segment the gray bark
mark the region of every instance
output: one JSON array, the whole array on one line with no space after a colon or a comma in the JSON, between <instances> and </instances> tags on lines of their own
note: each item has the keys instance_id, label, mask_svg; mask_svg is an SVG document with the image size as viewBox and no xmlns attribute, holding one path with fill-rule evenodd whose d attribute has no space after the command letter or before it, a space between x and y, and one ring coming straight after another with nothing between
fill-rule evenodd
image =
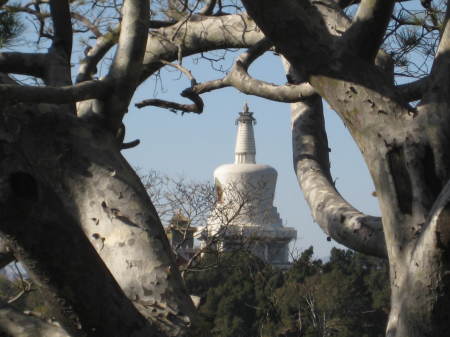
<instances>
[{"instance_id":1,"label":"gray bark","mask_svg":"<svg viewBox=\"0 0 450 337\"><path fill-rule=\"evenodd\" d=\"M348 247L367 254L386 258L386 250L383 230L380 218L364 214L357 210L344 199L337 191L331 177L329 159L329 150L324 121L322 99L318 94L291 105L292 137L294 170L297 176L300 186L311 209L313 218L320 226L325 233L338 242ZM285 66L289 75L295 82L302 83L300 76L285 61Z\"/></svg>"},{"instance_id":2,"label":"gray bark","mask_svg":"<svg viewBox=\"0 0 450 337\"><path fill-rule=\"evenodd\" d=\"M0 198L1 232L36 282L49 294L48 298L60 321L72 335L105 336L176 336L184 334L191 321L194 311L193 304L185 290L161 224L142 183L120 153L121 141L116 138L116 131L139 80L147 36L148 18L148 1L127 0L125 6L116 58L106 80L81 82L75 86L67 86L70 72L69 38L67 16L57 17L56 13L67 12L67 8L56 10L53 16L54 23L59 27L55 34L54 44L47 55L45 81L54 87L39 88L17 86L6 78L0 89L21 101L20 92L32 102L71 103L67 106L15 104L16 100L2 101L0 140ZM72 112L72 102L93 97L96 111L89 102L78 105L79 119ZM108 88L104 82L109 83L109 96L102 96L101 91ZM114 103L120 95L121 102ZM93 86L98 88L89 93Z\"/></svg>"},{"instance_id":3,"label":"gray bark","mask_svg":"<svg viewBox=\"0 0 450 337\"><path fill-rule=\"evenodd\" d=\"M444 189L450 175L448 127L449 89L449 27L445 27L430 77L396 89L393 83L391 62L379 49L394 1L363 0L353 22L344 15L341 8L349 5L350 1L243 0L253 20L247 14L217 16L193 15L149 32L148 1L126 0L121 25L103 36L96 32L98 40L82 63L76 86L71 84L70 57L72 35L68 3L51 0L51 16L55 27L53 45L47 54L32 55L0 53L0 70L42 77L48 86L44 88L22 87L1 73L0 94L3 98L0 113L0 231L40 285L49 292L55 309L63 313L61 321L73 335L83 333L92 336L137 335L182 335L193 318L193 305L185 291L158 217L140 181L121 155L123 133L121 123L136 87L169 62L197 53L221 48L251 48L238 59L232 72L223 79L191 86L191 93L196 93L194 105L175 105L196 112L201 111L200 93L231 85L246 93L293 103L293 127L294 167L315 219L328 235L347 246L369 254L388 257L391 269L392 307L387 333L392 337L444 336L450 328L448 279L449 245L448 187ZM328 152L320 97L324 98L339 115L359 146L374 180L383 220L363 214L347 203L335 189L330 178ZM253 60L268 48L266 35L292 67L290 84L278 87L252 78L246 71ZM119 43L110 72L105 80L91 81L97 64L118 39ZM65 103L69 105L22 105L16 101ZM209 1L201 14L212 14L216 1ZM82 289L88 276L95 280L93 289ZM408 101L422 98L417 109L410 107ZM78 102L76 118L73 102ZM58 250L64 250L65 256L58 256ZM108 312L107 320L100 316Z\"/></svg>"},{"instance_id":4,"label":"gray bark","mask_svg":"<svg viewBox=\"0 0 450 337\"><path fill-rule=\"evenodd\" d=\"M120 154L118 144L107 128L93 122L88 123L55 111L36 113L15 111L3 111L1 153L5 153L1 167L1 231L16 254L39 285L48 292L51 305L59 310L58 320L74 334L80 329L89 336L156 336L165 329L165 334L175 336L183 332L192 315L193 306L183 287L178 271L172 260L169 246L158 218L139 179Z\"/></svg>"},{"instance_id":5,"label":"gray bark","mask_svg":"<svg viewBox=\"0 0 450 337\"><path fill-rule=\"evenodd\" d=\"M448 26L444 29L439 49L429 80L415 85L425 89L422 95L422 100L417 109L412 108L393 86L391 75L377 68L372 60L375 50L363 50L368 27L357 23L364 21L377 23L375 27L369 27L376 36L383 34L389 12L384 8L377 14L374 8L360 8L360 14L340 39L326 28L333 25L333 15L324 15L321 7L324 2L311 2L279 1L275 6L269 1L259 1L243 0L248 12L298 73L309 82L339 115L350 132L361 151L374 181L382 215L384 237L391 270L392 308L386 333L390 337L442 336L447 334L450 328L448 316L450 299L448 274L449 252L447 233L450 226L447 212L448 188L444 189L450 176L449 164L448 109L448 66ZM406 89L405 95L414 99L418 93L413 84ZM300 182L307 179L307 171L300 173ZM308 101L303 102L303 117L308 108ZM358 47L353 49L348 49L349 41ZM361 6L374 3L378 2L362 1ZM363 236L355 239L363 246ZM312 126L306 131L317 130L317 126ZM302 116L299 109L295 122ZM346 239L352 236L344 235Z\"/></svg>"}]
</instances>

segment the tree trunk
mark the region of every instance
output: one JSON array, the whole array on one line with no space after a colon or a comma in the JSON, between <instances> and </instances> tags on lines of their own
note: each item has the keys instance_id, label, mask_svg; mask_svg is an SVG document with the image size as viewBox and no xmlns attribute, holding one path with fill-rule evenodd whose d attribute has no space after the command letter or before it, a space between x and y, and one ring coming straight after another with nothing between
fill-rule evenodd
<instances>
[{"instance_id":1,"label":"tree trunk","mask_svg":"<svg viewBox=\"0 0 450 337\"><path fill-rule=\"evenodd\" d=\"M261 29L291 65L294 73L302 75L339 115L360 149L373 179L381 210L385 245L390 265L392 305L387 331L388 337L409 337L446 336L450 330L450 298L449 261L450 247L449 186L445 187L450 178L449 99L449 70L450 26L447 22L430 76L428 87L417 108L411 107L393 85L392 76L376 64L374 59L379 47L392 11L393 1L362 1L350 28L348 22L337 29L343 15L332 0L320 2L281 0L275 5L268 0L243 0L246 9ZM293 110L294 160L302 188L319 185L304 175L311 175L309 166L314 166L316 173L321 171L327 194L333 196L332 188L325 182L327 173L326 161L319 151L327 141L309 143L312 135L320 135L320 118L304 117L310 114L312 99L301 102L304 106ZM374 239L357 233L364 227L355 226L354 234L338 236L349 229L347 218L343 215L340 220L319 219L330 224L320 225L338 239L347 240L346 244L363 251L379 254L382 241L364 250L357 246ZM338 214L343 202L333 202L331 198L323 202L328 213ZM308 198L314 212L315 199Z\"/></svg>"},{"instance_id":2,"label":"tree trunk","mask_svg":"<svg viewBox=\"0 0 450 337\"><path fill-rule=\"evenodd\" d=\"M158 335L160 330L170 336L177 336L183 333L189 324L194 311L192 303L187 295L157 214L144 188L134 171L120 154L120 145L100 121L91 120L87 121L56 111L48 111L44 114L18 107L5 112L0 131L0 174L1 180L0 199L2 230L25 263L27 269L43 287L57 294L53 305L65 311L70 310L78 317L65 325L74 331L81 330L89 336L120 336L140 334L134 331L136 324L141 325L142 336ZM74 291L66 285L74 283L72 287L93 287L103 279L105 291L94 290L109 295L115 304L122 303L108 320L101 318L102 312L108 312L108 301L94 305L98 299L95 292L84 291L86 298L74 298ZM133 313L134 308L128 307L125 300L121 298L121 289L115 286L114 278L139 312ZM35 234L30 243L26 234L29 230L25 226L34 226ZM44 235L53 225L55 234ZM86 236L98 252L90 249ZM88 308L80 302L92 303L92 308ZM50 220L52 210L59 216ZM92 322L92 317L97 317L99 322ZM59 252L68 256L54 256ZM65 265L66 270L60 271L61 265ZM80 227L85 235L76 231ZM42 206L42 215L37 211ZM115 291L118 297L112 297ZM86 326L91 327L87 333ZM102 267L103 262L108 269Z\"/></svg>"}]
</instances>

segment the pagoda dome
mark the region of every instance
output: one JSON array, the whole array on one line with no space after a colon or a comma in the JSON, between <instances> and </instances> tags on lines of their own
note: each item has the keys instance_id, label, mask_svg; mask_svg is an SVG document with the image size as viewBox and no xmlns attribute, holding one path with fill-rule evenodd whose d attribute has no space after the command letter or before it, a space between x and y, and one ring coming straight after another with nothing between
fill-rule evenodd
<instances>
[{"instance_id":1,"label":"pagoda dome","mask_svg":"<svg viewBox=\"0 0 450 337\"><path fill-rule=\"evenodd\" d=\"M257 164L255 160L256 154L256 150L253 127L255 120L245 104L244 110L236 121L238 127L235 150L235 162L232 164L225 164L218 167L214 172L214 176L217 198L219 203L239 204L240 203L248 205L246 208L252 209L252 211L247 210L248 216L245 216L247 225L263 225L268 226L281 224L282 220L273 204L275 193L277 177L277 171L269 165Z\"/></svg>"},{"instance_id":2,"label":"pagoda dome","mask_svg":"<svg viewBox=\"0 0 450 337\"><path fill-rule=\"evenodd\" d=\"M235 150L235 163L221 165L214 172L214 178L217 201L208 219L207 224L200 232L202 241L207 245L210 237L220 236L220 240L216 243L216 247L221 251L236 249L242 249L243 245L247 245L253 254L274 265L284 268L289 265L289 242L297 237L296 229L289 227L284 227L276 207L273 206L277 177L277 172L273 167L256 163L256 150L253 126L256 122L246 103L236 122L238 127Z\"/></svg>"}]
</instances>

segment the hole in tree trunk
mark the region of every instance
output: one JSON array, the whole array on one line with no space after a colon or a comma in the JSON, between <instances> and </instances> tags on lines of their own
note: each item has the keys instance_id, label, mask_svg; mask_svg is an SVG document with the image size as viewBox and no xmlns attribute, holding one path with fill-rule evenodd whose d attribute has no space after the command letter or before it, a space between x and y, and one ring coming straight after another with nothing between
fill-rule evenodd
<instances>
[{"instance_id":1,"label":"hole in tree trunk","mask_svg":"<svg viewBox=\"0 0 450 337\"><path fill-rule=\"evenodd\" d=\"M397 196L398 204L400 209L402 213L407 214L412 214L412 188L410 179L406 164L405 159L404 151L402 147L395 147L387 153L387 158L389 167L394 184Z\"/></svg>"},{"instance_id":2,"label":"hole in tree trunk","mask_svg":"<svg viewBox=\"0 0 450 337\"><path fill-rule=\"evenodd\" d=\"M437 197L442 189L442 184L436 173L435 165L435 161L433 151L430 146L426 146L425 151L423 162L424 166L424 179L427 185L431 191L433 198L433 202Z\"/></svg>"},{"instance_id":3,"label":"hole in tree trunk","mask_svg":"<svg viewBox=\"0 0 450 337\"><path fill-rule=\"evenodd\" d=\"M9 180L12 192L15 197L31 201L34 201L38 199L38 187L36 181L33 176L25 172L15 172L10 175Z\"/></svg>"}]
</instances>

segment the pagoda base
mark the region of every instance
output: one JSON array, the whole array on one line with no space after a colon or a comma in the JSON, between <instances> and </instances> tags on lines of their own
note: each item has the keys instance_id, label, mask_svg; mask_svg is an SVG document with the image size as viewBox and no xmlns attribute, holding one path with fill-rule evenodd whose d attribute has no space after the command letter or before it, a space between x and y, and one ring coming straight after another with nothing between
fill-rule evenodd
<instances>
[{"instance_id":1,"label":"pagoda base","mask_svg":"<svg viewBox=\"0 0 450 337\"><path fill-rule=\"evenodd\" d=\"M245 250L250 252L265 262L281 269L285 269L289 267L289 242L296 238L296 230L289 227L282 227L281 225L267 226L230 225L228 226L208 226L207 230L207 236L221 236L216 247L219 251L223 252L239 250ZM206 237L202 238L206 242L208 241Z\"/></svg>"}]
</instances>

